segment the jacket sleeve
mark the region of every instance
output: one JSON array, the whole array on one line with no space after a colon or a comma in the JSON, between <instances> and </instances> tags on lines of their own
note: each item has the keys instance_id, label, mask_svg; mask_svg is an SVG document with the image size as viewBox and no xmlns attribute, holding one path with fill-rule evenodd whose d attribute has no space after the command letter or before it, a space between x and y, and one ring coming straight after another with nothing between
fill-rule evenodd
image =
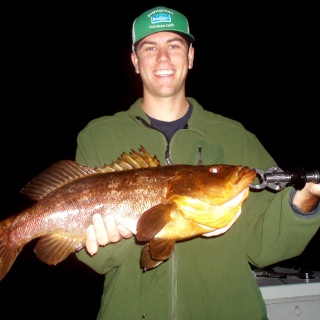
<instances>
[{"instance_id":1,"label":"jacket sleeve","mask_svg":"<svg viewBox=\"0 0 320 320\"><path fill-rule=\"evenodd\" d=\"M75 161L82 165L85 165L93 168L94 167L101 167L104 165L99 162L99 158L96 151L94 147L95 145L91 135L87 128L85 128L78 134L77 141L77 145L76 152Z\"/></svg>"},{"instance_id":2,"label":"jacket sleeve","mask_svg":"<svg viewBox=\"0 0 320 320\"><path fill-rule=\"evenodd\" d=\"M107 272L123 263L124 259L126 259L131 250L134 245L134 236L129 239L125 239L117 243L103 247L99 247L98 251L95 255L91 256L87 253L86 249L84 248L76 252L76 257L95 271L102 274ZM88 128L84 128L78 135L77 142L76 155L75 160L82 165L85 165L91 167L99 167L103 166L104 162L100 160L95 148L94 138L92 138L92 134Z\"/></svg>"},{"instance_id":3,"label":"jacket sleeve","mask_svg":"<svg viewBox=\"0 0 320 320\"><path fill-rule=\"evenodd\" d=\"M124 239L119 242L108 245L104 247L99 247L98 251L95 255L91 256L87 253L86 249L84 248L77 252L76 253L76 257L95 271L100 274L104 274L115 268L119 267L134 251L136 246L135 243L135 239L136 238L132 237L128 239Z\"/></svg>"},{"instance_id":4,"label":"jacket sleeve","mask_svg":"<svg viewBox=\"0 0 320 320\"><path fill-rule=\"evenodd\" d=\"M298 209L293 207L292 200L296 190L292 187L287 187L282 190L277 192L267 189L257 191L251 190L248 199L244 204L242 214L245 218L243 223L247 223L243 230L247 230L247 244L248 260L254 265L261 267L298 256L302 253L319 228L320 222L320 208L319 206L312 212L308 214L301 214ZM246 161L254 160L251 166L265 170L275 163L268 153L255 137L251 142L250 146L252 158Z\"/></svg>"}]
</instances>

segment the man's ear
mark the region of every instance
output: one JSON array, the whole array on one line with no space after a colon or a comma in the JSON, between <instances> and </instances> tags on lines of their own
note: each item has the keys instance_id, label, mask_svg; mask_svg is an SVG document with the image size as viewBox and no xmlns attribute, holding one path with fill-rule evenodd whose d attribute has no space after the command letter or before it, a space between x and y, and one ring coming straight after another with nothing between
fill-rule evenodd
<instances>
[{"instance_id":1,"label":"man's ear","mask_svg":"<svg viewBox=\"0 0 320 320\"><path fill-rule=\"evenodd\" d=\"M194 54L194 47L190 46L189 48L188 57L188 68L191 69L193 68Z\"/></svg>"},{"instance_id":2,"label":"man's ear","mask_svg":"<svg viewBox=\"0 0 320 320\"><path fill-rule=\"evenodd\" d=\"M133 65L135 69L135 71L138 75L139 71L138 62L138 58L135 52L132 52L131 55L131 60Z\"/></svg>"}]
</instances>

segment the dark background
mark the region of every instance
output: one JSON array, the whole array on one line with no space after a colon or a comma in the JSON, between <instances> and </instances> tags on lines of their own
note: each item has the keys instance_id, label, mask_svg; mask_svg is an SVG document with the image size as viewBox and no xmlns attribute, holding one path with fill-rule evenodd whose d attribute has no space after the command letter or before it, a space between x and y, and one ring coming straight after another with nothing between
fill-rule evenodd
<instances>
[{"instance_id":1,"label":"dark background","mask_svg":"<svg viewBox=\"0 0 320 320\"><path fill-rule=\"evenodd\" d=\"M192 33L195 37L195 62L187 83L187 95L195 97L205 109L239 120L260 139L282 169L290 169L301 166L308 170L319 169L319 121L315 114L319 108L318 95L319 66L318 35L316 28L315 9L308 4L296 6L265 3L254 5L208 4L202 1L163 1L122 1L118 3L70 5L24 3L8 9L4 13L7 19L2 46L3 80L1 140L2 204L0 212L0 220L19 212L31 203L19 192L25 184L49 165L61 159L74 159L77 133L93 118L127 109L141 94L141 84L131 65L131 26L135 17L144 11L158 4L175 8L187 15ZM0 295L2 310L1 319L18 319L22 318L43 319L95 319L99 306L103 279L71 256L57 266L48 266L38 260L33 252L34 241L26 246L7 275L0 283ZM318 249L320 240L318 233L300 257L282 262L286 266L297 265L306 269L320 270Z\"/></svg>"}]
</instances>

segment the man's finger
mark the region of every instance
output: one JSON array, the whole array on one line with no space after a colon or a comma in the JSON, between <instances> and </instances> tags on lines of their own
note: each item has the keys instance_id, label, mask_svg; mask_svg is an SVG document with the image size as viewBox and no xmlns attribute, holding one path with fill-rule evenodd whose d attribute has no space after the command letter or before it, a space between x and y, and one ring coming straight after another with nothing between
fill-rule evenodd
<instances>
[{"instance_id":1,"label":"man's finger","mask_svg":"<svg viewBox=\"0 0 320 320\"><path fill-rule=\"evenodd\" d=\"M105 219L106 230L108 237L108 238L110 242L118 242L122 237L120 234L115 221L114 217L111 215L106 215L104 221Z\"/></svg>"},{"instance_id":2,"label":"man's finger","mask_svg":"<svg viewBox=\"0 0 320 320\"><path fill-rule=\"evenodd\" d=\"M122 237L127 239L131 237L134 234L122 225L117 225L117 228Z\"/></svg>"},{"instance_id":3,"label":"man's finger","mask_svg":"<svg viewBox=\"0 0 320 320\"><path fill-rule=\"evenodd\" d=\"M97 252L98 248L98 246L96 238L95 231L93 225L91 225L87 228L86 243L86 248L87 252L91 255L93 255Z\"/></svg>"},{"instance_id":4,"label":"man's finger","mask_svg":"<svg viewBox=\"0 0 320 320\"><path fill-rule=\"evenodd\" d=\"M95 232L96 240L96 241L98 244L99 245L104 246L110 242L109 230L106 229L107 225L105 225L104 221L101 215L99 214L94 214L93 217L93 224Z\"/></svg>"}]
</instances>

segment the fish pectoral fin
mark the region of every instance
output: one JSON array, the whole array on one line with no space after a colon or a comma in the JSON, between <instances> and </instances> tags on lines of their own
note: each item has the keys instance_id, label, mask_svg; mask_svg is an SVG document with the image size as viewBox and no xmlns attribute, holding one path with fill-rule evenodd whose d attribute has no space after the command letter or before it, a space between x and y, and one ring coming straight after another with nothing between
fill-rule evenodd
<instances>
[{"instance_id":1,"label":"fish pectoral fin","mask_svg":"<svg viewBox=\"0 0 320 320\"><path fill-rule=\"evenodd\" d=\"M175 239L164 239L158 238L160 239L153 239L148 242L144 246L142 250L140 262L141 266L145 271L156 267L162 263L163 261L168 259L172 254L174 250L175 244Z\"/></svg>"},{"instance_id":2,"label":"fish pectoral fin","mask_svg":"<svg viewBox=\"0 0 320 320\"><path fill-rule=\"evenodd\" d=\"M72 238L65 235L55 234L50 234L40 238L35 247L34 251L39 259L49 265L55 265L66 259L70 254L81 249L84 245L84 239Z\"/></svg>"},{"instance_id":3,"label":"fish pectoral fin","mask_svg":"<svg viewBox=\"0 0 320 320\"><path fill-rule=\"evenodd\" d=\"M137 230L136 237L138 241L148 241L154 238L157 233L162 230L165 225L170 221L171 215L172 210L177 210L174 204L170 202L166 203L161 203L149 209L142 214L137 223Z\"/></svg>"}]
</instances>

